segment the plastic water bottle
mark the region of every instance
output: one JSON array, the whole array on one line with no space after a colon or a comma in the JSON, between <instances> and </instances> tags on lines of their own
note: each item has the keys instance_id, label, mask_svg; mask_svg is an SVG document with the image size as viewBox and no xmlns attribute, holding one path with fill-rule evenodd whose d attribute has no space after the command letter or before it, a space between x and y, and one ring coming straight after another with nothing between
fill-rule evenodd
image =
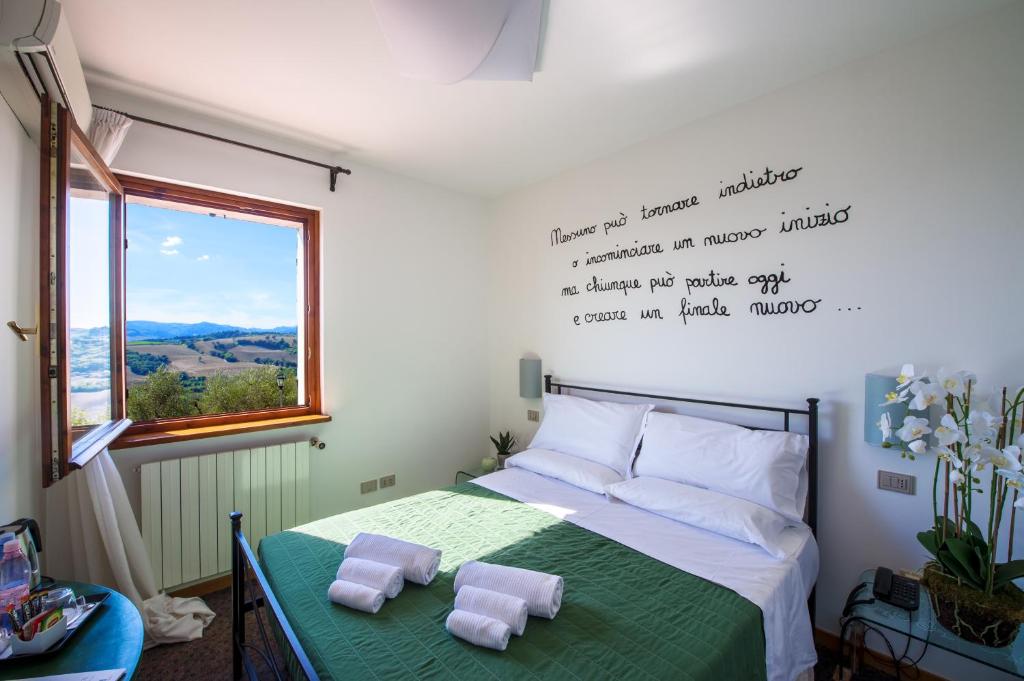
<instances>
[{"instance_id":1,"label":"plastic water bottle","mask_svg":"<svg viewBox=\"0 0 1024 681\"><path fill-rule=\"evenodd\" d=\"M7 614L8 605L18 606L29 597L31 568L29 561L24 554L20 543L15 539L13 534L5 534L0 540L3 546L2 560L0 558L0 612L4 613L0 620L9 631L12 625Z\"/></svg>"}]
</instances>

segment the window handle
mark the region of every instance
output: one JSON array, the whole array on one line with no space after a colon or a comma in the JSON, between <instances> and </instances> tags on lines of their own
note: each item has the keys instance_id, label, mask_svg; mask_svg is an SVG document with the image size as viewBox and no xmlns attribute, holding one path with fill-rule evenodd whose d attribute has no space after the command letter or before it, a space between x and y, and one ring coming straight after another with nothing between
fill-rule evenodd
<instances>
[{"instance_id":1,"label":"window handle","mask_svg":"<svg viewBox=\"0 0 1024 681\"><path fill-rule=\"evenodd\" d=\"M18 338L22 341L28 341L28 335L36 335L38 332L38 326L28 327L23 327L19 325L14 321L8 321L7 325Z\"/></svg>"}]
</instances>

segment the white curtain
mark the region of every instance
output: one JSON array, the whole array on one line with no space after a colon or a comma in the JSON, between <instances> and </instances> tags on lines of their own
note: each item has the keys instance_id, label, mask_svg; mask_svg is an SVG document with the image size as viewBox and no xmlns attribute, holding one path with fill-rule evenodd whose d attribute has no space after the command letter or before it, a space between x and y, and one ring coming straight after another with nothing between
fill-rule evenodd
<instances>
[{"instance_id":1,"label":"white curtain","mask_svg":"<svg viewBox=\"0 0 1024 681\"><path fill-rule=\"evenodd\" d=\"M109 453L105 450L80 471L69 476L66 481L67 503L68 537L74 580L102 584L115 589L133 601L141 612L146 634L146 647L201 638L204 628L214 619L214 614L200 598L176 598L158 592L147 552L121 477Z\"/></svg>"},{"instance_id":2,"label":"white curtain","mask_svg":"<svg viewBox=\"0 0 1024 681\"><path fill-rule=\"evenodd\" d=\"M110 165L124 142L128 130L133 120L120 113L94 107L93 115L88 134L90 141L105 163Z\"/></svg>"}]
</instances>

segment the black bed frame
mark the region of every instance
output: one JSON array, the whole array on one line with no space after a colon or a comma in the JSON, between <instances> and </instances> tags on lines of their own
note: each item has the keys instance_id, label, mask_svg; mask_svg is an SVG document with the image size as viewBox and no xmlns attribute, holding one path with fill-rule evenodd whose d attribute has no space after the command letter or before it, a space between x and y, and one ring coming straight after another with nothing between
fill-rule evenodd
<instances>
[{"instance_id":1,"label":"black bed frame","mask_svg":"<svg viewBox=\"0 0 1024 681\"><path fill-rule=\"evenodd\" d=\"M254 653L276 679L282 680L291 676L286 666L299 671L310 681L320 681L318 676L283 612L241 528L242 512L230 513L232 532L232 571L231 575L233 679L241 679L244 673L251 681L258 679L258 670L250 653ZM807 409L771 406L652 394L556 382L548 373L544 378L544 392L570 390L693 404L757 412L780 414L782 418L782 431L790 432L792 416L807 417L809 444L807 469L808 473L807 524L817 538L818 398L807 398ZM246 642L245 614L254 612L258 638L257 642ZM815 620L815 590L813 588L807 602L813 627ZM273 618L278 626L277 634L270 630L262 615ZM285 655L277 654L283 644L289 649ZM738 424L754 429L765 428ZM270 613L261 613L260 608Z\"/></svg>"}]
</instances>

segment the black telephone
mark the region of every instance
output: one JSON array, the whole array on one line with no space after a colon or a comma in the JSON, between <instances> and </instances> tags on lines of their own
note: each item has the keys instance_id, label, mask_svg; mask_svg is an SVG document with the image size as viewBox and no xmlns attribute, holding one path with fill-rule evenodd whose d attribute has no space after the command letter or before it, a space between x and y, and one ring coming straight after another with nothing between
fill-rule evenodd
<instances>
[{"instance_id":1,"label":"black telephone","mask_svg":"<svg viewBox=\"0 0 1024 681\"><path fill-rule=\"evenodd\" d=\"M873 596L879 600L909 611L916 611L919 606L919 585L917 581L893 573L890 569L881 566L876 569L873 587Z\"/></svg>"}]
</instances>

